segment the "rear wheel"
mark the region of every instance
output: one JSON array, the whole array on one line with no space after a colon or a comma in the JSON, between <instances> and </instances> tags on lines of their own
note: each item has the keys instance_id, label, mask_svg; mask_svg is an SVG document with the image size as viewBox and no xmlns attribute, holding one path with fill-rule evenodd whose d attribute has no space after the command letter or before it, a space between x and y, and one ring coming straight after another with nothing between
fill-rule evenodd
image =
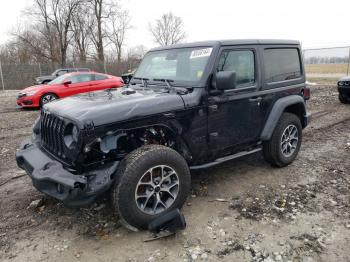
<instances>
[{"instance_id":1,"label":"rear wheel","mask_svg":"<svg viewBox=\"0 0 350 262\"><path fill-rule=\"evenodd\" d=\"M56 94L51 93L47 93L43 95L42 95L40 99L40 105L41 107L46 104L55 100L59 98L58 97Z\"/></svg>"},{"instance_id":2,"label":"rear wheel","mask_svg":"<svg viewBox=\"0 0 350 262\"><path fill-rule=\"evenodd\" d=\"M165 146L155 145L148 145L135 150L128 155L120 164L117 171L114 185L112 186L111 195L112 204L124 224L140 229L146 229L151 221L163 214L171 210L182 207L190 191L190 172L186 162L183 157L174 150Z\"/></svg>"},{"instance_id":3,"label":"rear wheel","mask_svg":"<svg viewBox=\"0 0 350 262\"><path fill-rule=\"evenodd\" d=\"M346 96L340 93L339 96L339 100L340 102L345 104L350 103L350 99Z\"/></svg>"},{"instance_id":4,"label":"rear wheel","mask_svg":"<svg viewBox=\"0 0 350 262\"><path fill-rule=\"evenodd\" d=\"M297 155L299 151L301 145L302 137L302 128L300 120L295 114L287 113L283 113L277 124L270 140L263 143L263 152L265 160L274 166L283 167L293 162Z\"/></svg>"}]
</instances>

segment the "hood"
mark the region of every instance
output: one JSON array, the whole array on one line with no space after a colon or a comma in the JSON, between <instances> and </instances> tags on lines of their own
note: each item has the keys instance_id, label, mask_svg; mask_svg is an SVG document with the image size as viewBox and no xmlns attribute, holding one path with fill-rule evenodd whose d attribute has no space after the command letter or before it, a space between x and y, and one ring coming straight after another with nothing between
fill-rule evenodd
<instances>
[{"instance_id":1,"label":"hood","mask_svg":"<svg viewBox=\"0 0 350 262\"><path fill-rule=\"evenodd\" d=\"M33 91L38 91L42 88L46 86L47 85L33 85L35 86L31 86L24 89L19 92L21 93L25 93Z\"/></svg>"},{"instance_id":2,"label":"hood","mask_svg":"<svg viewBox=\"0 0 350 262\"><path fill-rule=\"evenodd\" d=\"M180 95L173 93L165 93L154 91L150 89L136 91L130 88L119 88L117 89L86 93L66 98L61 100L55 101L45 105L43 109L60 116L75 121L82 128L86 122L92 121L95 127L96 126L113 123L121 121L135 119L141 117L153 115L169 111L184 109L184 103Z\"/></svg>"},{"instance_id":3,"label":"hood","mask_svg":"<svg viewBox=\"0 0 350 262\"><path fill-rule=\"evenodd\" d=\"M350 81L350 76L343 76L345 77L341 77L338 81Z\"/></svg>"}]
</instances>

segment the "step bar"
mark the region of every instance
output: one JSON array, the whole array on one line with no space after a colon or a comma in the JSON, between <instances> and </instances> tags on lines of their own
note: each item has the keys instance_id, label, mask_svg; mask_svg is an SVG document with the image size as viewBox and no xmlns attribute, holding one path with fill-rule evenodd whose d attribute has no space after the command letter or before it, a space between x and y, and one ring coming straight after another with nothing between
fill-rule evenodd
<instances>
[{"instance_id":1,"label":"step bar","mask_svg":"<svg viewBox=\"0 0 350 262\"><path fill-rule=\"evenodd\" d=\"M216 159L215 161L208 163L200 165L192 166L190 166L190 170L195 170L207 168L232 160L240 157L252 154L258 152L262 150L261 146L260 148L256 148L252 150L248 151L244 151L231 155Z\"/></svg>"}]
</instances>

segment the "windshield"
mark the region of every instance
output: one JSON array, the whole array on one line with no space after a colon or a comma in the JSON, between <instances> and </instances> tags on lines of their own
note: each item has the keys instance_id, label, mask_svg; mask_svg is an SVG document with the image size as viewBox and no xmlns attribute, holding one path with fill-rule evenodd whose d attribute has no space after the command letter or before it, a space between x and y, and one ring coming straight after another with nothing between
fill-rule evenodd
<instances>
[{"instance_id":1,"label":"windshield","mask_svg":"<svg viewBox=\"0 0 350 262\"><path fill-rule=\"evenodd\" d=\"M58 70L54 71L51 75L52 76L57 76L57 75L60 70Z\"/></svg>"},{"instance_id":2,"label":"windshield","mask_svg":"<svg viewBox=\"0 0 350 262\"><path fill-rule=\"evenodd\" d=\"M62 75L58 77L48 83L50 85L61 84L67 76L68 75Z\"/></svg>"},{"instance_id":3,"label":"windshield","mask_svg":"<svg viewBox=\"0 0 350 262\"><path fill-rule=\"evenodd\" d=\"M213 48L195 47L197 48L186 48L157 51L153 51L147 54L143 59L134 76L136 78L146 78L150 80L157 79L168 79L180 82L189 82L191 83L198 82L202 76Z\"/></svg>"}]
</instances>

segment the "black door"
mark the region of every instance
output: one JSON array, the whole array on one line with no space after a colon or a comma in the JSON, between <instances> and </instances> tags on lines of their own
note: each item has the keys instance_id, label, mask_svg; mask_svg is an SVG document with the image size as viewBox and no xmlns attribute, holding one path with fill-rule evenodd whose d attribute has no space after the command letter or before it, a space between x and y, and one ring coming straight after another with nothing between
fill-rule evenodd
<instances>
[{"instance_id":1,"label":"black door","mask_svg":"<svg viewBox=\"0 0 350 262\"><path fill-rule=\"evenodd\" d=\"M211 95L208 100L208 122L209 144L212 151L217 156L232 153L239 150L243 147L257 142L262 128L263 119L261 107L261 101L262 97L259 96L260 80L257 63L258 59L256 48L245 49L235 48L223 48L221 52L216 68L216 72L221 71L235 71L237 84L235 89L231 90L226 90L220 94Z\"/></svg>"}]
</instances>

